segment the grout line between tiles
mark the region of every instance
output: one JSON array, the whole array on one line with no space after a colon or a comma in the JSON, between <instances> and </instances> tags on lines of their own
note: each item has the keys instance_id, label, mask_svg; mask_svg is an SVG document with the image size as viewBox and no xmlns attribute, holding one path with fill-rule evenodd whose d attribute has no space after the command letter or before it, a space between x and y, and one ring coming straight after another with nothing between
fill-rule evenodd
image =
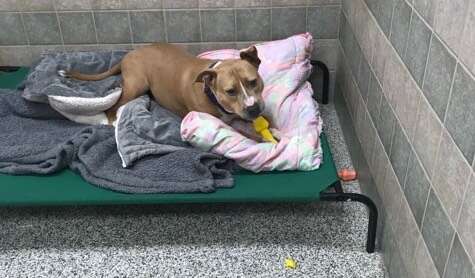
<instances>
[{"instance_id":1,"label":"grout line between tiles","mask_svg":"<svg viewBox=\"0 0 475 278\"><path fill-rule=\"evenodd\" d=\"M129 35L130 43L132 44L132 48L134 48L134 43L135 45L134 41L131 23L131 18L130 11L127 11L127 16L129 31Z\"/></svg>"},{"instance_id":2,"label":"grout line between tiles","mask_svg":"<svg viewBox=\"0 0 475 278\"><path fill-rule=\"evenodd\" d=\"M422 78L422 82L420 86L420 89L423 91L424 86L427 75L428 70L429 58L431 53L431 49L434 37L434 33L432 31L431 36L429 42L427 55L425 63L423 76Z\"/></svg>"},{"instance_id":3,"label":"grout line between tiles","mask_svg":"<svg viewBox=\"0 0 475 278\"><path fill-rule=\"evenodd\" d=\"M409 35L411 30L412 22L414 14L414 10L411 6L411 15L410 17L408 29L406 35L406 41L402 55L404 57L400 57L402 58L406 57L407 51L409 44Z\"/></svg>"},{"instance_id":4,"label":"grout line between tiles","mask_svg":"<svg viewBox=\"0 0 475 278\"><path fill-rule=\"evenodd\" d=\"M99 42L98 35L97 27L95 17L95 13L92 11L91 10L92 18L93 22L94 30L96 41L95 45L98 46L99 46Z\"/></svg>"},{"instance_id":5,"label":"grout line between tiles","mask_svg":"<svg viewBox=\"0 0 475 278\"><path fill-rule=\"evenodd\" d=\"M169 43L168 34L168 20L167 18L165 9L163 9L162 12L164 29L165 37L165 42Z\"/></svg>"},{"instance_id":6,"label":"grout line between tiles","mask_svg":"<svg viewBox=\"0 0 475 278\"><path fill-rule=\"evenodd\" d=\"M64 40L61 24L59 18L59 14L56 9L56 3L57 2L53 1L54 12L58 26L60 36L61 44L63 47L64 50Z\"/></svg>"},{"instance_id":7,"label":"grout line between tiles","mask_svg":"<svg viewBox=\"0 0 475 278\"><path fill-rule=\"evenodd\" d=\"M445 125L447 118L448 111L452 97L453 89L455 81L456 74L458 70L459 63L457 62L455 66L454 71L452 76L451 85L449 91L449 96L447 102L446 107L444 111L444 115L443 124Z\"/></svg>"},{"instance_id":8,"label":"grout line between tiles","mask_svg":"<svg viewBox=\"0 0 475 278\"><path fill-rule=\"evenodd\" d=\"M450 255L452 251L455 239L455 237L457 233L456 227L454 227L454 232L452 237L450 241L449 249L448 251L446 260L444 264L444 268L443 270L442 277L447 277L445 276L447 268L447 267L450 257Z\"/></svg>"},{"instance_id":9,"label":"grout line between tiles","mask_svg":"<svg viewBox=\"0 0 475 278\"><path fill-rule=\"evenodd\" d=\"M198 9L199 24L200 36L200 42L203 42L203 33L202 14L201 9Z\"/></svg>"}]
</instances>

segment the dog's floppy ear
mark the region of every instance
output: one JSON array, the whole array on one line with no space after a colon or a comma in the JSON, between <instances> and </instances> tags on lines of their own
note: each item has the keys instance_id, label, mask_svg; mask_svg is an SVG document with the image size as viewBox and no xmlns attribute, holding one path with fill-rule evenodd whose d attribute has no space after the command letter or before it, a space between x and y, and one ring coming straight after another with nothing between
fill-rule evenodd
<instances>
[{"instance_id":1,"label":"dog's floppy ear","mask_svg":"<svg viewBox=\"0 0 475 278\"><path fill-rule=\"evenodd\" d=\"M261 61L258 56L257 50L255 46L252 46L240 52L240 58L247 61L253 65L257 68L258 68L261 62Z\"/></svg>"},{"instance_id":2,"label":"dog's floppy ear","mask_svg":"<svg viewBox=\"0 0 475 278\"><path fill-rule=\"evenodd\" d=\"M209 69L208 69L199 73L195 80L195 82L203 82L207 84L216 78L217 74L216 71Z\"/></svg>"}]
</instances>

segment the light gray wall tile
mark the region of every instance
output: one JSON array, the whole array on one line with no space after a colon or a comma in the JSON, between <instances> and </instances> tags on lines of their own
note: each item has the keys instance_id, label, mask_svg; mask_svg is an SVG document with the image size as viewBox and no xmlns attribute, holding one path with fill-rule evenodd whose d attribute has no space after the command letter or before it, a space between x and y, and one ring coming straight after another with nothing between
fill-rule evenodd
<instances>
[{"instance_id":1,"label":"light gray wall tile","mask_svg":"<svg viewBox=\"0 0 475 278\"><path fill-rule=\"evenodd\" d=\"M290 36L305 32L306 28L306 8L272 8L272 39L281 39Z\"/></svg>"},{"instance_id":2,"label":"light gray wall tile","mask_svg":"<svg viewBox=\"0 0 475 278\"><path fill-rule=\"evenodd\" d=\"M471 278L475 277L475 269L461 243L460 238L456 234L454 241L453 246L450 253L444 277L447 278Z\"/></svg>"},{"instance_id":3,"label":"light gray wall tile","mask_svg":"<svg viewBox=\"0 0 475 278\"><path fill-rule=\"evenodd\" d=\"M376 23L371 16L367 9L363 9L363 11L361 14L361 19L362 21L360 27L362 31L362 35L361 35L359 40L362 50L362 51L368 62L372 62L373 54L375 47L376 35L379 31Z\"/></svg>"},{"instance_id":4,"label":"light gray wall tile","mask_svg":"<svg viewBox=\"0 0 475 278\"><path fill-rule=\"evenodd\" d=\"M455 69L456 62L455 58L451 55L442 43L435 37L433 37L431 45L428 60L425 79L423 86L423 92L436 113L442 121L444 120L445 112L447 106L453 77Z\"/></svg>"},{"instance_id":5,"label":"light gray wall tile","mask_svg":"<svg viewBox=\"0 0 475 278\"><path fill-rule=\"evenodd\" d=\"M364 0L364 1L368 7L369 9L373 14L373 16L378 8L379 0Z\"/></svg>"},{"instance_id":6,"label":"light gray wall tile","mask_svg":"<svg viewBox=\"0 0 475 278\"><path fill-rule=\"evenodd\" d=\"M163 0L163 8L170 9L181 9L194 8L198 8L199 4L199 1L197 0Z\"/></svg>"},{"instance_id":7,"label":"light gray wall tile","mask_svg":"<svg viewBox=\"0 0 475 278\"><path fill-rule=\"evenodd\" d=\"M475 120L475 80L471 78L469 74L459 65L456 71L450 102L448 107L445 125L454 139L454 140L468 161L472 161L475 153L475 130L474 126Z\"/></svg>"},{"instance_id":8,"label":"light gray wall tile","mask_svg":"<svg viewBox=\"0 0 475 278\"><path fill-rule=\"evenodd\" d=\"M91 0L80 0L82 1L74 0L55 0L55 6L56 10L60 11L63 10L75 11L80 10L89 10L92 8L91 4Z\"/></svg>"},{"instance_id":9,"label":"light gray wall tile","mask_svg":"<svg viewBox=\"0 0 475 278\"><path fill-rule=\"evenodd\" d=\"M472 73L475 73L475 46L474 48L475 42L475 2L471 1L470 8L468 14L468 16L461 39L461 46L457 51L461 60L468 66Z\"/></svg>"},{"instance_id":10,"label":"light gray wall tile","mask_svg":"<svg viewBox=\"0 0 475 278\"><path fill-rule=\"evenodd\" d=\"M163 7L162 2L162 0L127 0L127 5L128 9L160 9Z\"/></svg>"},{"instance_id":11,"label":"light gray wall tile","mask_svg":"<svg viewBox=\"0 0 475 278\"><path fill-rule=\"evenodd\" d=\"M470 0L438 0L437 3L435 18L435 24L434 29L451 48L456 50L460 48L461 37L463 30L468 10L467 8Z\"/></svg>"},{"instance_id":12,"label":"light gray wall tile","mask_svg":"<svg viewBox=\"0 0 475 278\"><path fill-rule=\"evenodd\" d=\"M200 10L201 15L202 29L202 35L203 41L224 42L231 41L235 41L235 15L233 10Z\"/></svg>"},{"instance_id":13,"label":"light gray wall tile","mask_svg":"<svg viewBox=\"0 0 475 278\"><path fill-rule=\"evenodd\" d=\"M377 185L382 187L383 191L382 198L383 202L385 205L385 209L387 213L387 217L385 221L394 223L397 219L399 213L402 200L402 195L401 187L398 182L397 178L391 166L388 166L386 170L386 174L383 185Z\"/></svg>"},{"instance_id":14,"label":"light gray wall tile","mask_svg":"<svg viewBox=\"0 0 475 278\"><path fill-rule=\"evenodd\" d=\"M391 257L390 263L388 267L391 277L409 277L409 275L403 263L402 255L397 245L393 250L393 253Z\"/></svg>"},{"instance_id":15,"label":"light gray wall tile","mask_svg":"<svg viewBox=\"0 0 475 278\"><path fill-rule=\"evenodd\" d=\"M371 64L377 78L382 84L383 88L385 87L384 82L384 72L386 67L386 63L389 57L390 57L391 49L389 41L386 39L385 35L378 30L375 34L374 41L374 51L373 58Z\"/></svg>"},{"instance_id":16,"label":"light gray wall tile","mask_svg":"<svg viewBox=\"0 0 475 278\"><path fill-rule=\"evenodd\" d=\"M19 9L19 2L16 0L0 0L0 11L18 11Z\"/></svg>"},{"instance_id":17,"label":"light gray wall tile","mask_svg":"<svg viewBox=\"0 0 475 278\"><path fill-rule=\"evenodd\" d=\"M408 161L411 149L409 141L403 131L402 127L397 123L395 125L393 138L392 141L390 155L390 160L392 164L397 177L400 184L403 185L405 179Z\"/></svg>"},{"instance_id":18,"label":"light gray wall tile","mask_svg":"<svg viewBox=\"0 0 475 278\"><path fill-rule=\"evenodd\" d=\"M312 7L308 8L307 30L312 34L314 38L323 39L334 39L338 37L339 16L340 12L340 6L320 6L318 7Z\"/></svg>"},{"instance_id":19,"label":"light gray wall tile","mask_svg":"<svg viewBox=\"0 0 475 278\"><path fill-rule=\"evenodd\" d=\"M434 23L435 13L438 1L430 0L413 0L414 2L413 4L416 9L428 23L429 23L432 27Z\"/></svg>"},{"instance_id":20,"label":"light gray wall tile","mask_svg":"<svg viewBox=\"0 0 475 278\"><path fill-rule=\"evenodd\" d=\"M349 25L347 20L345 16L341 15L340 20L340 28L339 39L344 52L347 59L349 59L350 58L352 54L352 50L357 47L357 43L351 28Z\"/></svg>"},{"instance_id":21,"label":"light gray wall tile","mask_svg":"<svg viewBox=\"0 0 475 278\"><path fill-rule=\"evenodd\" d=\"M368 138L369 134L365 134L364 131L366 131L364 128L364 123L366 120L366 111L365 107L364 102L360 94L357 93L355 97L357 101L357 108L356 115L354 123L354 128L362 150L362 155L364 155L364 151L363 144L366 144L365 140L371 140L375 138Z\"/></svg>"},{"instance_id":22,"label":"light gray wall tile","mask_svg":"<svg viewBox=\"0 0 475 278\"><path fill-rule=\"evenodd\" d=\"M306 0L272 0L272 6L278 6L276 7L283 6L305 6L306 4Z\"/></svg>"},{"instance_id":23,"label":"light gray wall tile","mask_svg":"<svg viewBox=\"0 0 475 278\"><path fill-rule=\"evenodd\" d=\"M328 66L330 70L335 70L337 66L338 58L338 44L339 46L338 40L314 40L314 46L312 55L312 59L316 59L322 61Z\"/></svg>"},{"instance_id":24,"label":"light gray wall tile","mask_svg":"<svg viewBox=\"0 0 475 278\"><path fill-rule=\"evenodd\" d=\"M430 177L432 176L433 168L436 156L436 154L442 130L442 126L438 120L437 116L425 99L421 99L419 105L415 136L413 140L413 145L426 171Z\"/></svg>"},{"instance_id":25,"label":"light gray wall tile","mask_svg":"<svg viewBox=\"0 0 475 278\"><path fill-rule=\"evenodd\" d=\"M308 0L307 3L307 5L311 6L318 5L328 5L341 4L342 0Z\"/></svg>"},{"instance_id":26,"label":"light gray wall tile","mask_svg":"<svg viewBox=\"0 0 475 278\"><path fill-rule=\"evenodd\" d=\"M380 116L377 124L376 125L377 130L387 154L390 155L391 141L393 135L395 123L396 123L396 118L385 96L382 97L380 112Z\"/></svg>"},{"instance_id":27,"label":"light gray wall tile","mask_svg":"<svg viewBox=\"0 0 475 278\"><path fill-rule=\"evenodd\" d=\"M103 10L122 9L126 9L127 7L127 5L126 0L91 0L91 5L94 10Z\"/></svg>"},{"instance_id":28,"label":"light gray wall tile","mask_svg":"<svg viewBox=\"0 0 475 278\"><path fill-rule=\"evenodd\" d=\"M433 186L454 224L457 222L458 215L462 202L463 195L471 172L471 168L455 145L448 132L444 129L442 136L440 147L436 161L435 169L432 181L433 181Z\"/></svg>"},{"instance_id":29,"label":"light gray wall tile","mask_svg":"<svg viewBox=\"0 0 475 278\"><path fill-rule=\"evenodd\" d=\"M473 261L475 258L475 239L474 235L475 219L475 176L472 174L471 180L469 185L465 194L465 198L463 203L457 228L458 232L460 235L461 240L466 248Z\"/></svg>"},{"instance_id":30,"label":"light gray wall tile","mask_svg":"<svg viewBox=\"0 0 475 278\"><path fill-rule=\"evenodd\" d=\"M63 38L65 44L87 44L96 43L96 36L93 17L91 12L74 12L72 13L58 13L58 16L62 32Z\"/></svg>"},{"instance_id":31,"label":"light gray wall tile","mask_svg":"<svg viewBox=\"0 0 475 278\"><path fill-rule=\"evenodd\" d=\"M386 54L388 56L385 65L383 82L383 91L386 96L388 101L392 106L396 113L398 112L397 104L402 101L403 97L404 99L406 94L405 87L407 82L408 83L410 78L403 64L400 60L397 54L391 51Z\"/></svg>"},{"instance_id":32,"label":"light gray wall tile","mask_svg":"<svg viewBox=\"0 0 475 278\"><path fill-rule=\"evenodd\" d=\"M31 64L32 60L29 49L27 46L4 47L0 46L0 64L2 65L13 66L27 66Z\"/></svg>"},{"instance_id":33,"label":"light gray wall tile","mask_svg":"<svg viewBox=\"0 0 475 278\"><path fill-rule=\"evenodd\" d=\"M358 73L357 78L357 83L360 90L360 92L365 102L367 102L367 98L369 86L370 71L371 71L368 63L362 54L360 61L360 64Z\"/></svg>"},{"instance_id":34,"label":"light gray wall tile","mask_svg":"<svg viewBox=\"0 0 475 278\"><path fill-rule=\"evenodd\" d=\"M383 188L385 181L386 171L388 167L390 167L388 158L384 149L384 147L381 142L377 137L375 141L373 158L370 164L370 169L375 181L379 194L383 197L384 192Z\"/></svg>"},{"instance_id":35,"label":"light gray wall tile","mask_svg":"<svg viewBox=\"0 0 475 278\"><path fill-rule=\"evenodd\" d=\"M167 11L165 15L166 17L167 33L169 42L196 42L201 40L200 29L199 15L198 11Z\"/></svg>"},{"instance_id":36,"label":"light gray wall tile","mask_svg":"<svg viewBox=\"0 0 475 278\"><path fill-rule=\"evenodd\" d=\"M355 46L351 52L346 56L349 61L350 65L351 73L355 79L356 77L357 79L360 64L361 58L362 60L362 55L361 50L358 44L356 42Z\"/></svg>"},{"instance_id":37,"label":"light gray wall tile","mask_svg":"<svg viewBox=\"0 0 475 278\"><path fill-rule=\"evenodd\" d=\"M411 142L415 133L415 129L417 121L417 110L422 97L422 93L416 83L409 77L402 79L407 81L405 81L405 85L403 91L399 92L401 94L396 94L395 96L397 104L396 110L401 123L407 134ZM407 71L403 74L408 75L410 74Z\"/></svg>"},{"instance_id":38,"label":"light gray wall tile","mask_svg":"<svg viewBox=\"0 0 475 278\"><path fill-rule=\"evenodd\" d=\"M94 15L97 33L99 43L127 43L131 42L128 12L95 12Z\"/></svg>"},{"instance_id":39,"label":"light gray wall tile","mask_svg":"<svg viewBox=\"0 0 475 278\"><path fill-rule=\"evenodd\" d=\"M236 19L237 41L263 41L270 40L271 36L271 30L270 26L271 18L271 13L270 9L237 9L236 12Z\"/></svg>"},{"instance_id":40,"label":"light gray wall tile","mask_svg":"<svg viewBox=\"0 0 475 278\"><path fill-rule=\"evenodd\" d=\"M440 276L442 276L450 248L451 243L454 233L454 229L442 207L442 205L439 201L434 192L431 190L429 197L422 228L422 233L430 253Z\"/></svg>"},{"instance_id":41,"label":"light gray wall tile","mask_svg":"<svg viewBox=\"0 0 475 278\"><path fill-rule=\"evenodd\" d=\"M418 84L421 87L425 69L431 36L431 32L428 28L423 22L417 14L413 14L408 39L407 51L403 59L407 67Z\"/></svg>"},{"instance_id":42,"label":"light gray wall tile","mask_svg":"<svg viewBox=\"0 0 475 278\"><path fill-rule=\"evenodd\" d=\"M52 0L20 0L18 1L17 1L19 9L23 11L54 11L54 1Z\"/></svg>"},{"instance_id":43,"label":"light gray wall tile","mask_svg":"<svg viewBox=\"0 0 475 278\"><path fill-rule=\"evenodd\" d=\"M26 34L24 30L22 21L20 13L0 13L0 45L18 45L27 44Z\"/></svg>"},{"instance_id":44,"label":"light gray wall tile","mask_svg":"<svg viewBox=\"0 0 475 278\"><path fill-rule=\"evenodd\" d=\"M30 44L60 44L62 43L59 29L57 17L55 13L28 13L23 15L23 17Z\"/></svg>"},{"instance_id":45,"label":"light gray wall tile","mask_svg":"<svg viewBox=\"0 0 475 278\"><path fill-rule=\"evenodd\" d=\"M368 20L372 19L370 11L367 8L363 1L354 1L352 7L353 11L351 16L353 17L352 21L352 26L354 26L354 30L355 36L361 47L363 47L364 40L369 36L368 31L366 27L368 23ZM368 62L372 56L367 56Z\"/></svg>"},{"instance_id":46,"label":"light gray wall tile","mask_svg":"<svg viewBox=\"0 0 475 278\"><path fill-rule=\"evenodd\" d=\"M384 226L383 227L382 237L383 237L382 241L381 250L384 254L383 258L385 266L388 271L391 263L392 256L396 253L397 249L395 234L395 233L392 229L394 224L390 223L386 221Z\"/></svg>"},{"instance_id":47,"label":"light gray wall tile","mask_svg":"<svg viewBox=\"0 0 475 278\"><path fill-rule=\"evenodd\" d=\"M419 242L414 255L415 261L416 261L414 265L415 269L414 273L412 277L423 278L438 278L440 277L435 266L433 261L429 253L429 251L422 237Z\"/></svg>"},{"instance_id":48,"label":"light gray wall tile","mask_svg":"<svg viewBox=\"0 0 475 278\"><path fill-rule=\"evenodd\" d=\"M199 7L202 8L233 8L234 6L234 0L199 0ZM236 0L238 1L240 0Z\"/></svg>"},{"instance_id":49,"label":"light gray wall tile","mask_svg":"<svg viewBox=\"0 0 475 278\"><path fill-rule=\"evenodd\" d=\"M408 203L415 218L417 224L420 228L422 223L425 207L429 192L430 188L430 182L423 169L421 163L413 151L411 149L408 165L407 175L404 187L404 192Z\"/></svg>"},{"instance_id":50,"label":"light gray wall tile","mask_svg":"<svg viewBox=\"0 0 475 278\"><path fill-rule=\"evenodd\" d=\"M166 40L163 13L162 11L134 11L130 13L131 24L133 39L134 43L147 42L165 42Z\"/></svg>"},{"instance_id":51,"label":"light gray wall tile","mask_svg":"<svg viewBox=\"0 0 475 278\"><path fill-rule=\"evenodd\" d=\"M398 221L396 228L396 233L401 240L397 243L399 248L404 266L406 266L402 268L409 269L410 265L414 263L414 253L419 239L421 235L410 208L407 202L403 198L401 203L401 207L399 211ZM394 276L397 277L409 277L407 276Z\"/></svg>"},{"instance_id":52,"label":"light gray wall tile","mask_svg":"<svg viewBox=\"0 0 475 278\"><path fill-rule=\"evenodd\" d=\"M379 121L379 115L380 111L382 94L382 90L378 82L375 78L371 70L370 72L370 76L369 87L368 91L367 104L368 110L374 123L376 128Z\"/></svg>"},{"instance_id":53,"label":"light gray wall tile","mask_svg":"<svg viewBox=\"0 0 475 278\"><path fill-rule=\"evenodd\" d=\"M377 20L381 28L386 35L389 36L390 29L393 11L394 6L396 0L378 0L374 9L373 11L372 9L373 14Z\"/></svg>"},{"instance_id":54,"label":"light gray wall tile","mask_svg":"<svg viewBox=\"0 0 475 278\"><path fill-rule=\"evenodd\" d=\"M396 3L391 30L390 40L392 44L398 53L400 57L404 56L405 49L406 47L411 17L412 11L411 7L407 3L407 2L402 0L398 0Z\"/></svg>"},{"instance_id":55,"label":"light gray wall tile","mask_svg":"<svg viewBox=\"0 0 475 278\"><path fill-rule=\"evenodd\" d=\"M271 6L271 0L235 0L235 7L267 7Z\"/></svg>"},{"instance_id":56,"label":"light gray wall tile","mask_svg":"<svg viewBox=\"0 0 475 278\"><path fill-rule=\"evenodd\" d=\"M368 162L370 158L373 153L374 143L377 136L376 131L369 118L370 116L366 109L364 104L362 100L361 106L360 117L361 121L358 126L356 130L357 133L360 138L361 146L364 156Z\"/></svg>"}]
</instances>

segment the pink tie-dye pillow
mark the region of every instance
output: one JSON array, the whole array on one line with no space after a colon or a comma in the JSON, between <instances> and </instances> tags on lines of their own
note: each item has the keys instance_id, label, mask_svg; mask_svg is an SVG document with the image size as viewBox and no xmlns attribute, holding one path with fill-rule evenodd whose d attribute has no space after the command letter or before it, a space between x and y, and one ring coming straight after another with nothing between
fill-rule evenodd
<instances>
[{"instance_id":1,"label":"pink tie-dye pillow","mask_svg":"<svg viewBox=\"0 0 475 278\"><path fill-rule=\"evenodd\" d=\"M222 155L236 161L241 167L255 172L277 170L303 170L307 171L318 169L322 160L322 151L319 137L322 130L322 122L317 105L312 98L313 91L307 80L311 72L310 56L313 46L313 38L308 32L281 40L268 42L255 45L262 63L259 67L259 72L264 81L263 97L266 105L264 116L269 119L280 132L282 137L278 144L266 143L259 143L246 137L235 129L243 130L243 125L250 127L248 123L241 121L233 123L233 127L228 125L217 118L206 113L190 112L183 120L181 126L181 133L182 139L201 149ZM227 49L202 53L199 57L211 59L239 59L239 50Z\"/></svg>"}]
</instances>

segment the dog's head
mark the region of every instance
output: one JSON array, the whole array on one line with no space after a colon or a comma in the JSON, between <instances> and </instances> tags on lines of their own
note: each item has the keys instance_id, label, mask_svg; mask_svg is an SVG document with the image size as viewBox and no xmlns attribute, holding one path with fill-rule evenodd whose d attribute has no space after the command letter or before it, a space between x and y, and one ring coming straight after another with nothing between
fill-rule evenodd
<instances>
[{"instance_id":1,"label":"dog's head","mask_svg":"<svg viewBox=\"0 0 475 278\"><path fill-rule=\"evenodd\" d=\"M240 52L240 59L228 60L224 60L215 68L203 70L196 78L196 82L203 82L212 89L220 105L229 113L235 114L246 120L252 120L260 116L264 109L264 103L262 97L262 93L264 85L262 79L258 73L258 68L260 64L260 60L258 57L256 48L253 46Z\"/></svg>"}]
</instances>

